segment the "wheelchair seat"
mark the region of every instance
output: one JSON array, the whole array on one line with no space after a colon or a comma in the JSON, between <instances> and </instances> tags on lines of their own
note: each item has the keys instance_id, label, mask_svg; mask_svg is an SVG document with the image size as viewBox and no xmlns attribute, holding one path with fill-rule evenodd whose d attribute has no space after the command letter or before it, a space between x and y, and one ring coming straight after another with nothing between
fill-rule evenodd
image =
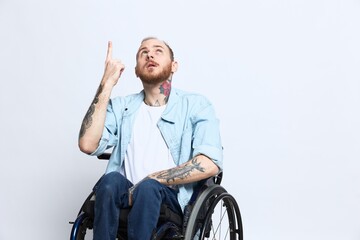
<instances>
[{"instance_id":1,"label":"wheelchair seat","mask_svg":"<svg viewBox=\"0 0 360 240\"><path fill-rule=\"evenodd\" d=\"M167 239L175 239L176 235L181 236L180 230L182 226L183 222L183 216L176 213L171 210L165 203L161 205L159 220L158 221L158 231L154 233L153 239L166 239L165 236L172 237ZM78 236L75 238L70 238L75 240L84 239L85 234L87 230L84 228L92 229L92 222L94 218L94 214L95 194L93 190L83 204L78 215L78 218L83 226L79 226L77 232L70 234ZM127 229L128 215L131 209L132 208L122 208L120 212L119 221L118 234L117 238L123 240L127 239ZM76 225L76 221L72 224ZM74 226L72 230L76 230ZM83 224L84 221L87 224ZM82 238L80 235L84 235Z\"/></svg>"},{"instance_id":2,"label":"wheelchair seat","mask_svg":"<svg viewBox=\"0 0 360 240\"><path fill-rule=\"evenodd\" d=\"M237 203L233 196L228 193L220 184L222 179L222 172L216 176L199 182L198 187L194 189L194 193L185 209L182 216L174 212L164 204L162 205L157 227L153 235L151 240L171 240L215 239L219 240L223 239L238 240L243 240L243 235L242 222L239 208ZM75 221L69 223L73 224L71 231L70 240L79 240L92 239L92 233L94 214L95 193L91 192L83 204L79 212ZM120 210L119 224L117 240L127 240L127 217L131 208ZM109 155L97 157L101 159L108 159Z\"/></svg>"}]
</instances>

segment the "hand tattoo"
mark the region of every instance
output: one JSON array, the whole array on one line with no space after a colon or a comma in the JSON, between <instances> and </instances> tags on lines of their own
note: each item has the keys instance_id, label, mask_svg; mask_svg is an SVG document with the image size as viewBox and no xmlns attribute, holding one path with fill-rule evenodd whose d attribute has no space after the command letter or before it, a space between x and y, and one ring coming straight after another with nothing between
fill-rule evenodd
<instances>
[{"instance_id":1,"label":"hand tattoo","mask_svg":"<svg viewBox=\"0 0 360 240\"><path fill-rule=\"evenodd\" d=\"M129 202L129 206L132 206L133 202L133 193L137 186L144 181L151 178L148 177L146 177L139 182L128 189Z\"/></svg>"}]
</instances>

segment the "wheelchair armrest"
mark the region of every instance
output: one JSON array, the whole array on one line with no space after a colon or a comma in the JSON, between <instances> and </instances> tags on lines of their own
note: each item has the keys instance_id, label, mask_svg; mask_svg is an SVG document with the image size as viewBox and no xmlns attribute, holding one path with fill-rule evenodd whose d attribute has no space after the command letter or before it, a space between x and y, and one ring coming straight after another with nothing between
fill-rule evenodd
<instances>
[{"instance_id":1,"label":"wheelchair armrest","mask_svg":"<svg viewBox=\"0 0 360 240\"><path fill-rule=\"evenodd\" d=\"M223 174L223 173L224 172L219 172L218 174L213 177L212 178L215 184L221 185L220 184L222 180ZM104 153L96 157L99 159L102 160L109 160L111 155L111 153L107 152Z\"/></svg>"},{"instance_id":2,"label":"wheelchair armrest","mask_svg":"<svg viewBox=\"0 0 360 240\"><path fill-rule=\"evenodd\" d=\"M223 177L223 172L219 172L218 174L213 177L214 183L220 185Z\"/></svg>"},{"instance_id":3,"label":"wheelchair armrest","mask_svg":"<svg viewBox=\"0 0 360 240\"><path fill-rule=\"evenodd\" d=\"M109 160L111 155L111 153L104 153L96 157L99 159L102 160Z\"/></svg>"}]
</instances>

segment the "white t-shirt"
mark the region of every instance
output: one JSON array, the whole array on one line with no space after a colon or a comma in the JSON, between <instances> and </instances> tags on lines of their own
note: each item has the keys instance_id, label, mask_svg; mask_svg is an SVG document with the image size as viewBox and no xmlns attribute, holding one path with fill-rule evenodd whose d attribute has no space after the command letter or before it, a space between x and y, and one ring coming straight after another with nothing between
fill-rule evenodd
<instances>
[{"instance_id":1,"label":"white t-shirt","mask_svg":"<svg viewBox=\"0 0 360 240\"><path fill-rule=\"evenodd\" d=\"M166 106L154 107L149 106L144 103L142 103L135 120L132 136L126 152L124 165L125 175L133 184L135 184L151 173L175 167L176 166L169 150L162 136L157 124Z\"/></svg>"}]
</instances>

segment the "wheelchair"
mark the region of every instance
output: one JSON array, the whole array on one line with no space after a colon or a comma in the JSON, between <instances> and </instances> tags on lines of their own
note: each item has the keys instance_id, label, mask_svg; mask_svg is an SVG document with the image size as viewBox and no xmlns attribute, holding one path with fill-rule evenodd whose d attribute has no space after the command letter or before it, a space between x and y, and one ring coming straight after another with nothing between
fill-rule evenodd
<instances>
[{"instance_id":1,"label":"wheelchair","mask_svg":"<svg viewBox=\"0 0 360 240\"><path fill-rule=\"evenodd\" d=\"M242 221L239 207L234 197L230 194L220 185L222 178L222 172L216 176L199 182L190 201L185 208L183 216L180 216L169 209L166 205L162 205L157 227L152 236L152 240L193 240L198 239L202 240L206 239L221 240L243 240L243 234ZM94 214L95 193L91 192L83 204L74 222L68 222L72 225L70 240L83 240L92 239L92 234ZM117 236L117 240L127 240L127 215L131 209L120 209L119 226ZM110 154L104 154L98 157L100 159L109 159Z\"/></svg>"}]
</instances>

